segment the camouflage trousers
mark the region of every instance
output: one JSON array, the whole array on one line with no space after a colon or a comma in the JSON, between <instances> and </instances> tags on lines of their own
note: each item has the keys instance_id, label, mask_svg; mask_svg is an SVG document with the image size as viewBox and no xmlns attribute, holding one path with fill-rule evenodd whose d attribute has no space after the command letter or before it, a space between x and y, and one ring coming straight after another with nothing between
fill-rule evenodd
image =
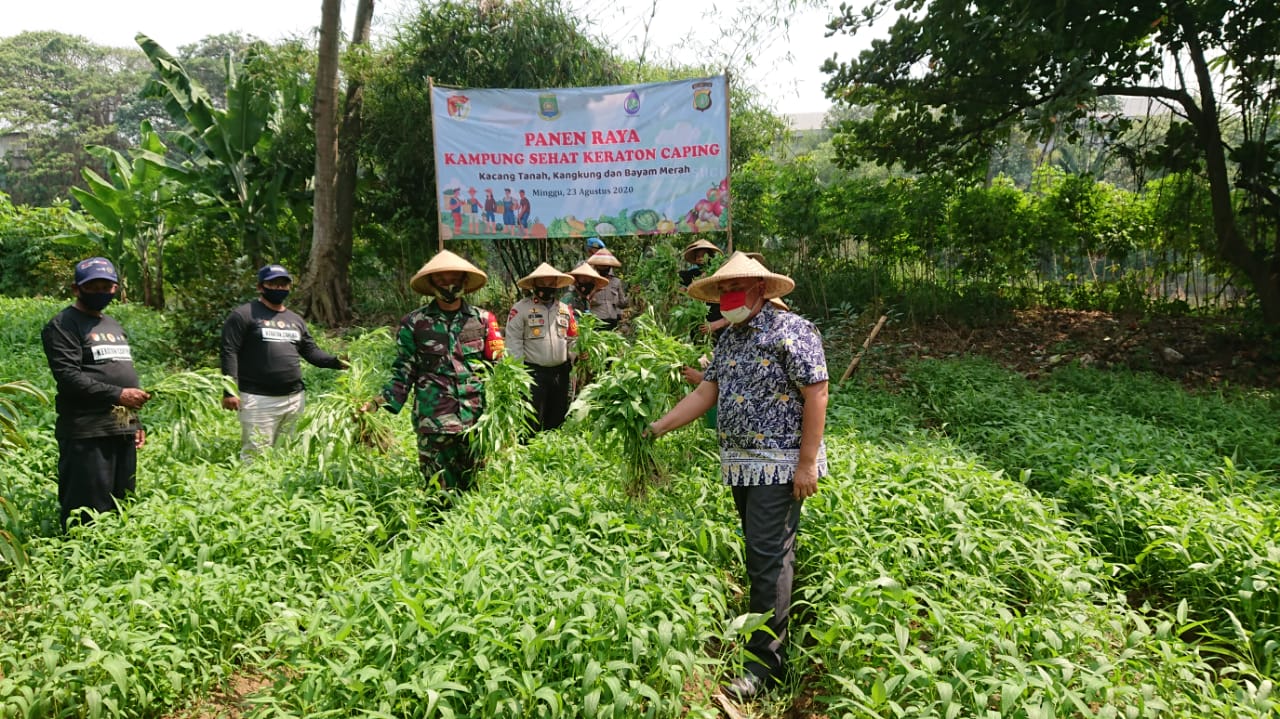
<instances>
[{"instance_id":1,"label":"camouflage trousers","mask_svg":"<svg viewBox=\"0 0 1280 719\"><path fill-rule=\"evenodd\" d=\"M425 480L428 485L434 480L441 489L453 489L464 491L469 489L477 467L477 463L470 449L468 436L464 433L456 434L418 434L418 449L419 463Z\"/></svg>"}]
</instances>

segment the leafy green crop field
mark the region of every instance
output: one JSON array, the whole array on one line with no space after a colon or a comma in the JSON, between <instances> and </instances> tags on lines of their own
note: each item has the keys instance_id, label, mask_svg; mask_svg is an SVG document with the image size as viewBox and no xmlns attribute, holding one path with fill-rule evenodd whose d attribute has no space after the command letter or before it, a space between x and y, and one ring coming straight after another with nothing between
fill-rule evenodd
<instances>
[{"instance_id":1,"label":"leafy green crop field","mask_svg":"<svg viewBox=\"0 0 1280 719\"><path fill-rule=\"evenodd\" d=\"M745 613L740 539L728 490L719 485L714 434L698 423L656 442L652 464L670 469L669 480L634 498L625 442L612 441L590 417L513 448L486 468L479 489L449 503L422 486L406 418L354 411L382 382L392 349L385 330L343 340L353 372L308 371L308 410L298 443L247 468L240 466L236 417L219 409L216 372L174 369L165 318L138 308L112 307L130 335L145 386L159 390L143 413L150 439L140 455L139 492L121 513L58 535L53 408L20 395L17 439L0 461L0 717L169 717L244 675L264 679L242 710L254 717L716 717L712 690L742 663L741 639L760 619ZM744 711L748 716L1129 717L1272 716L1272 685L1280 671L1280 574L1277 399L1270 395L1197 396L1153 377L1068 368L1034 384L979 359L924 363L906 368L904 387L854 383L833 391L827 438L833 473L804 508L793 629L793 681ZM53 394L38 331L60 305L44 301L0 299L0 383L24 379Z\"/></svg>"}]
</instances>

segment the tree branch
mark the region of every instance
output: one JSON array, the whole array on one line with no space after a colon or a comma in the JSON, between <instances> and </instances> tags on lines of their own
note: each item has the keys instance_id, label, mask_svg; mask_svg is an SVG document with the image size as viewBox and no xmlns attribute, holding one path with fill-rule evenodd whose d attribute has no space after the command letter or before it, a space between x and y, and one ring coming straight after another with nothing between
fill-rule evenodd
<instances>
[{"instance_id":1,"label":"tree branch","mask_svg":"<svg viewBox=\"0 0 1280 719\"><path fill-rule=\"evenodd\" d=\"M1188 119L1194 122L1201 112L1194 100L1186 91L1163 87L1130 86L1102 84L1095 86L1095 90L1098 95L1105 95L1135 97L1143 97L1168 100L1179 104L1187 114Z\"/></svg>"}]
</instances>

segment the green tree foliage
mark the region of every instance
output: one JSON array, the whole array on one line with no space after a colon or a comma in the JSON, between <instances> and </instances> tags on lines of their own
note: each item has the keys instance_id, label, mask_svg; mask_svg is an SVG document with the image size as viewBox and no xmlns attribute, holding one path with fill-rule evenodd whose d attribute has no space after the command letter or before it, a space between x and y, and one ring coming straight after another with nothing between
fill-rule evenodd
<instances>
[{"instance_id":1,"label":"green tree foliage","mask_svg":"<svg viewBox=\"0 0 1280 719\"><path fill-rule=\"evenodd\" d=\"M73 265L82 255L77 246L58 241L57 238L70 236L78 231L73 221L75 214L66 201L56 201L51 207L35 207L27 205L15 205L4 192L0 192L0 257L5 258L0 264L0 295L16 296L60 295L65 293L73 274Z\"/></svg>"},{"instance_id":2,"label":"green tree foliage","mask_svg":"<svg viewBox=\"0 0 1280 719\"><path fill-rule=\"evenodd\" d=\"M80 168L100 164L85 151L86 144L99 144L123 151L132 137L118 125L120 116L140 118L148 104L137 93L149 71L144 57L134 50L100 47L81 37L46 31L24 33L0 39L0 129L24 135L21 150L10 155L0 179L15 203L48 206L57 198L67 198L70 186L81 185Z\"/></svg>"},{"instance_id":3,"label":"green tree foliage","mask_svg":"<svg viewBox=\"0 0 1280 719\"><path fill-rule=\"evenodd\" d=\"M411 232L419 244L412 255L418 258L433 253L436 243L436 202L432 130L428 77L439 85L509 88L620 84L624 79L621 65L584 31L557 0L532 0L528 2L446 2L423 4L404 21L386 56L367 87L364 153L377 170L378 186L372 198L375 219L396 222Z\"/></svg>"},{"instance_id":4,"label":"green tree foliage","mask_svg":"<svg viewBox=\"0 0 1280 719\"><path fill-rule=\"evenodd\" d=\"M285 161L295 154L278 152L276 128L286 126L288 110L299 108L309 97L302 82L277 83L278 71L271 68L273 54L256 45L240 66L230 57L226 59L227 86L225 107L218 107L182 63L148 37L139 34L137 40L158 73L148 88L148 94L162 99L169 116L178 123L174 147L184 152L192 166L193 188L207 197L213 212L226 219L239 241L241 251L257 265L268 257L276 259L283 253L277 230L283 216L296 208L312 170L310 157L303 165Z\"/></svg>"},{"instance_id":5,"label":"green tree foliage","mask_svg":"<svg viewBox=\"0 0 1280 719\"><path fill-rule=\"evenodd\" d=\"M141 289L143 302L149 307L164 308L164 253L166 241L173 230L170 214L185 209L185 186L195 179L183 167L167 166L165 155L167 150L157 134L144 121L139 147L131 151L132 159L113 149L100 146L88 147L89 152L107 163L107 179L87 167L82 171L89 189L71 188L72 193L87 213L97 220L97 225L82 224L82 229L87 236L98 241L104 254L118 259L132 285Z\"/></svg>"},{"instance_id":6,"label":"green tree foliage","mask_svg":"<svg viewBox=\"0 0 1280 719\"><path fill-rule=\"evenodd\" d=\"M1074 140L1082 119L1096 119L1099 96L1147 98L1166 105L1182 119L1171 124L1161 146L1143 157L1167 169L1197 171L1207 179L1214 222L1214 242L1206 249L1249 279L1267 320L1280 323L1280 236L1271 229L1280 215L1280 195L1274 191L1280 171L1280 145L1274 120L1280 89L1275 62L1274 3L1234 3L1200 0L1171 4L1149 0L1132 3L1103 0L1069 3L1041 0L967 2L912 0L892 6L901 13L885 38L843 64L828 60L828 95L837 101L876 108L870 119L845 124L840 143L845 154L924 170L949 169L967 174L979 170L1016 125L1029 129L1045 140L1061 127ZM860 10L848 8L830 25L834 31L855 34L865 30L891 6L889 0L878 0ZM1129 122L1113 116L1104 128L1114 137L1126 130ZM1240 190L1252 214L1238 215L1232 186ZM1239 124L1238 136L1224 128ZM1240 219L1249 221L1242 233Z\"/></svg>"}]
</instances>

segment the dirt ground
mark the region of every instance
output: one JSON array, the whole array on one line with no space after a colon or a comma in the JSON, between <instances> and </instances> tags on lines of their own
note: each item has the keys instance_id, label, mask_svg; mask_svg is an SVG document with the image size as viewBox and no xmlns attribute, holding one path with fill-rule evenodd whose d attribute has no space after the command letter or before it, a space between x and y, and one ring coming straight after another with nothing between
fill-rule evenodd
<instances>
[{"instance_id":1,"label":"dirt ground","mask_svg":"<svg viewBox=\"0 0 1280 719\"><path fill-rule=\"evenodd\" d=\"M1095 311L1053 310L1016 311L1009 322L980 327L954 326L940 319L927 322L893 321L887 323L859 365L858 373L873 372L886 379L895 380L905 359L983 355L1032 379L1062 363L1073 362L1104 368L1113 367L1155 372L1179 381L1190 389L1239 388L1275 388L1280 386L1280 342L1232 319L1191 317L1128 318ZM833 378L838 378L871 329L869 325L840 333L852 338L847 349L836 348L831 358Z\"/></svg>"}]
</instances>

